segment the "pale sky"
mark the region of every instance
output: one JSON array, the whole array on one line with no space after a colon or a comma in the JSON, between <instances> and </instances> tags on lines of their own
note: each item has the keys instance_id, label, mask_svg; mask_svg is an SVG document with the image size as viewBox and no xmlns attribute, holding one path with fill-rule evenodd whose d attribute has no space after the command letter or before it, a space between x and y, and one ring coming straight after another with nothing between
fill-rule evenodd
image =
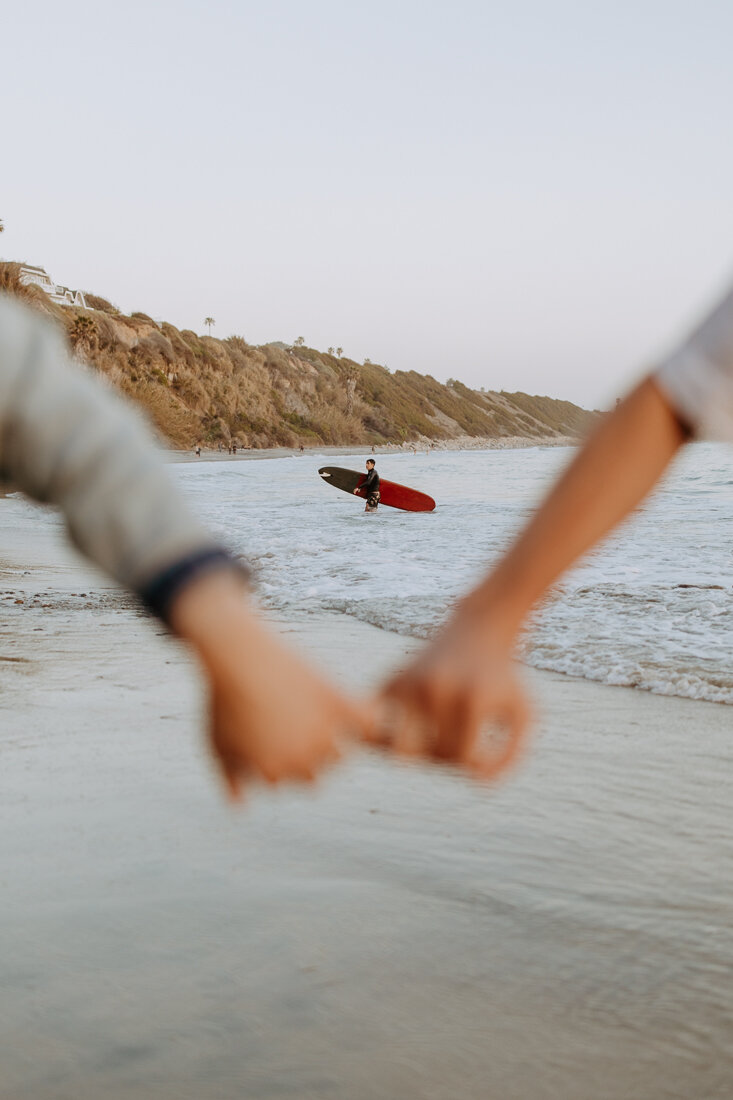
<instances>
[{"instance_id":1,"label":"pale sky","mask_svg":"<svg viewBox=\"0 0 733 1100\"><path fill-rule=\"evenodd\" d=\"M0 215L7 226L0 243L1 256L45 265L56 281L105 295L125 311L138 309L202 333L204 316L216 318L215 335L241 334L254 343L303 337L312 347L342 346L347 355L485 387L562 396L590 406L608 402L675 340L733 277L733 141L733 3L701 0L446 2L315 0L184 0L117 4L38 0L2 10L0 48L6 107L0 143Z\"/></svg>"}]
</instances>

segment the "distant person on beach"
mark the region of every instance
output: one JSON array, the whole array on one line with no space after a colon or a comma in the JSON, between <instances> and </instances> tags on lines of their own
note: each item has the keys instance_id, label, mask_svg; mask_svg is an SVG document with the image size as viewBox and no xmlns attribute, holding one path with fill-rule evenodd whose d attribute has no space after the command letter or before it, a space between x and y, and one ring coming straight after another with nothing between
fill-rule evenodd
<instances>
[{"instance_id":1,"label":"distant person on beach","mask_svg":"<svg viewBox=\"0 0 733 1100\"><path fill-rule=\"evenodd\" d=\"M366 499L365 512L372 513L377 511L380 497L379 486L380 488L380 479L376 469L374 459L368 458L366 461L366 467L367 473L365 481L354 490L354 495L364 495Z\"/></svg>"},{"instance_id":2,"label":"distant person on beach","mask_svg":"<svg viewBox=\"0 0 733 1100\"><path fill-rule=\"evenodd\" d=\"M59 506L73 541L85 555L140 598L144 604L187 644L200 663L209 689L209 742L231 796L237 798L249 781L308 781L339 757L339 737L361 730L362 719L350 704L271 634L248 603L245 570L198 521L168 475L143 424L131 409L69 359L57 332L37 315L6 296L0 296L0 478L37 500Z\"/></svg>"},{"instance_id":3,"label":"distant person on beach","mask_svg":"<svg viewBox=\"0 0 733 1100\"><path fill-rule=\"evenodd\" d=\"M731 291L691 335L604 418L499 563L473 592L463 599L437 637L382 691L383 722L375 737L382 746L398 752L458 764L481 777L494 777L515 760L528 729L530 710L512 658L517 641L531 611L561 574L640 504L655 485L681 446L692 437L733 440L733 295ZM489 723L504 729L504 739L494 748L481 742L481 731Z\"/></svg>"}]
</instances>

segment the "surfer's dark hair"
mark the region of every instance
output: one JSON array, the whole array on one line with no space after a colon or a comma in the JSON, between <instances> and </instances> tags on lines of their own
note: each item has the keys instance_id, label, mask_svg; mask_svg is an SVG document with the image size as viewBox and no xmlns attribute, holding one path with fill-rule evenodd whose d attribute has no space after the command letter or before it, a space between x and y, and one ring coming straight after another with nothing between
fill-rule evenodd
<instances>
[{"instance_id":1,"label":"surfer's dark hair","mask_svg":"<svg viewBox=\"0 0 733 1100\"><path fill-rule=\"evenodd\" d=\"M369 456L366 460L367 465L368 464L370 463L375 466L376 465L375 460L374 458L370 457Z\"/></svg>"}]
</instances>

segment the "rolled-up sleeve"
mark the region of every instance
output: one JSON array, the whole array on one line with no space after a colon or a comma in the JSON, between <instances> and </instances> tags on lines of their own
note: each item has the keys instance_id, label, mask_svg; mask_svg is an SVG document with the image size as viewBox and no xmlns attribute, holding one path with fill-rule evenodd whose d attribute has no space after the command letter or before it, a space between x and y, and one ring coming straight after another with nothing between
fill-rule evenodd
<instances>
[{"instance_id":1,"label":"rolled-up sleeve","mask_svg":"<svg viewBox=\"0 0 733 1100\"><path fill-rule=\"evenodd\" d=\"M662 362L655 374L656 381L682 421L699 437L715 440L733 441L733 288L720 303L691 334L686 341Z\"/></svg>"},{"instance_id":2,"label":"rolled-up sleeve","mask_svg":"<svg viewBox=\"0 0 733 1100\"><path fill-rule=\"evenodd\" d=\"M31 497L60 506L73 541L85 555L120 582L137 593L163 619L180 587L203 570L235 565L227 552L196 518L167 473L150 433L136 412L104 385L71 361L56 330L33 313L8 298L0 297L0 474Z\"/></svg>"}]
</instances>

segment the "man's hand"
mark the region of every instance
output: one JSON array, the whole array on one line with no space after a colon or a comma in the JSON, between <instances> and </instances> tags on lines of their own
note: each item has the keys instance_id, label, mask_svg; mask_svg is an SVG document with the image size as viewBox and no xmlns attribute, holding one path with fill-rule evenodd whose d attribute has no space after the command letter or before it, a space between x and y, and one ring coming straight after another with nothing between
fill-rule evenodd
<instances>
[{"instance_id":1,"label":"man's hand","mask_svg":"<svg viewBox=\"0 0 733 1100\"><path fill-rule=\"evenodd\" d=\"M398 754L455 764L481 779L495 778L517 759L529 725L530 709L511 656L513 645L502 631L464 605L442 631L436 640L420 653L410 666L386 684L377 702L378 721L370 739L381 747ZM494 736L489 740L481 736L488 727Z\"/></svg>"},{"instance_id":2,"label":"man's hand","mask_svg":"<svg viewBox=\"0 0 733 1100\"><path fill-rule=\"evenodd\" d=\"M232 799L239 799L247 782L263 780L272 785L285 780L308 782L340 757L340 739L360 733L362 718L354 708L274 636L248 606L240 579L224 571L192 582L177 599L170 620L175 632L192 644L202 662L209 686L211 746Z\"/></svg>"}]
</instances>

